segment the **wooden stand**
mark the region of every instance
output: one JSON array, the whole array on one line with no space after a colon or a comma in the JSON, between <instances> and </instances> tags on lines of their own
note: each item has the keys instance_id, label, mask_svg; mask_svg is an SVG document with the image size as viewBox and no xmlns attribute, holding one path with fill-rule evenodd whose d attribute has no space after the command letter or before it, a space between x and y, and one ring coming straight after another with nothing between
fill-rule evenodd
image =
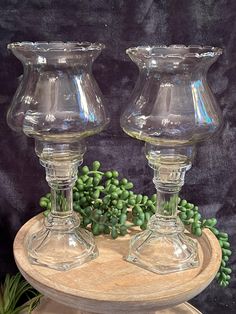
<instances>
[{"instance_id":1,"label":"wooden stand","mask_svg":"<svg viewBox=\"0 0 236 314\"><path fill-rule=\"evenodd\" d=\"M164 275L160 275L149 272L123 260L122 257L126 254L130 239L130 235L113 240L109 237L101 236L97 237L97 243L100 254L98 258L78 268L63 272L29 264L25 247L25 239L27 234L36 231L42 222L40 214L27 222L20 230L15 238L14 247L15 260L20 271L28 282L47 297L51 299L43 298L39 308L35 310L34 314L59 314L110 313L149 313L174 314L201 313L188 304L183 303L197 295L206 288L214 278L219 268L221 259L221 249L217 240L211 232L206 229L198 240L200 263L199 267L186 271Z\"/></svg>"}]
</instances>

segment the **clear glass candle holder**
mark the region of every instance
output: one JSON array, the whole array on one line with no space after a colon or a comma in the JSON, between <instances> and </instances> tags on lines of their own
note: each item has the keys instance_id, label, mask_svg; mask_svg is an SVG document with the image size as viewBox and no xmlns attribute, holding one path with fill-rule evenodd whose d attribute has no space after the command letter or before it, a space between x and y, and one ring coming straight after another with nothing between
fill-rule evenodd
<instances>
[{"instance_id":1,"label":"clear glass candle holder","mask_svg":"<svg viewBox=\"0 0 236 314\"><path fill-rule=\"evenodd\" d=\"M132 237L128 254L125 259L144 268L157 273L167 273L189 269L197 266L199 262L197 243L185 233L184 227L177 215L178 195L183 185L186 171L190 169L192 162L195 144L201 141L206 140L218 132L222 124L222 117L215 99L207 83L207 72L209 68L217 59L222 52L220 48L212 47L174 45L170 46L145 46L130 48L126 51L132 61L136 63L139 68L139 77L130 100L129 104L121 118L121 125L124 131L132 137L146 142L146 155L149 165L154 171L154 182L157 192L157 203L156 214L152 216L146 230Z\"/></svg>"},{"instance_id":2,"label":"clear glass candle holder","mask_svg":"<svg viewBox=\"0 0 236 314\"><path fill-rule=\"evenodd\" d=\"M93 236L87 231L79 227L80 223L78 215L73 212L73 187L77 178L78 166L82 163L85 150L84 139L101 131L109 121L104 110L101 93L92 74L92 64L103 48L103 44L96 43L58 42L22 42L9 44L8 47L22 63L24 68L24 74L8 112L7 119L9 126L16 131L22 130L26 135L35 138L35 151L46 171L46 179L51 189L51 212L44 220L42 228L36 233L28 235L27 248L29 260L35 264L59 270L66 270L84 263L96 257L98 253Z\"/></svg>"}]
</instances>

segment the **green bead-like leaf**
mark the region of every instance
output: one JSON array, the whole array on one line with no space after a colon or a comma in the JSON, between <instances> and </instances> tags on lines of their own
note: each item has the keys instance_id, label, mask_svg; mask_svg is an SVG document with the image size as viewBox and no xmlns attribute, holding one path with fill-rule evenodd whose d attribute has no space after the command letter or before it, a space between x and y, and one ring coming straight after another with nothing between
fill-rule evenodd
<instances>
[{"instance_id":1,"label":"green bead-like leaf","mask_svg":"<svg viewBox=\"0 0 236 314\"><path fill-rule=\"evenodd\" d=\"M100 167L101 165L99 161L95 161L92 163L92 167L93 171L97 171Z\"/></svg>"},{"instance_id":2,"label":"green bead-like leaf","mask_svg":"<svg viewBox=\"0 0 236 314\"><path fill-rule=\"evenodd\" d=\"M88 166L83 166L82 169L81 169L83 174L87 174L89 171L89 170Z\"/></svg>"}]
</instances>

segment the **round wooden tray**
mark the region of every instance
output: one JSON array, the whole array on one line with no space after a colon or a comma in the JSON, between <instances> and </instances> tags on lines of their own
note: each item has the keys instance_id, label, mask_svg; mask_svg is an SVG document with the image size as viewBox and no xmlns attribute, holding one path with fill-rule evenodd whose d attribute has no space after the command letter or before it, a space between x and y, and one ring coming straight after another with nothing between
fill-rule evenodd
<instances>
[{"instance_id":1,"label":"round wooden tray","mask_svg":"<svg viewBox=\"0 0 236 314\"><path fill-rule=\"evenodd\" d=\"M198 245L200 261L199 267L190 270L164 275L155 274L145 270L123 260L123 256L127 253L130 235L113 240L108 237L100 236L96 239L100 255L98 258L77 268L64 272L60 272L55 270L30 264L27 257L27 253L24 244L26 235L39 229L42 223L42 216L40 215L33 218L22 227L15 238L14 247L14 253L16 262L21 273L30 284L49 298L70 307L83 311L99 313L117 313L126 312L145 313L152 312L180 304L194 297L206 288L215 276L219 268L221 259L221 250L218 241L212 233L206 229L198 240Z\"/></svg>"}]
</instances>

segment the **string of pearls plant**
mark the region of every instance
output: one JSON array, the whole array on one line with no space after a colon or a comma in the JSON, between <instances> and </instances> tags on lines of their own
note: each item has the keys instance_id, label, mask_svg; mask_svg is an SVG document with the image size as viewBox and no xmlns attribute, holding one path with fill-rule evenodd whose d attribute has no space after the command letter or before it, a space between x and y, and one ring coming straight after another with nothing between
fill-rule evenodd
<instances>
[{"instance_id":1,"label":"string of pearls plant","mask_svg":"<svg viewBox=\"0 0 236 314\"><path fill-rule=\"evenodd\" d=\"M101 171L101 165L99 161L94 161L90 170L89 166L83 166L80 171L73 192L73 209L81 215L81 226L90 230L96 236L102 234L110 234L114 240L119 236L123 236L127 233L129 229L135 226L139 226L142 230L146 229L150 217L155 213L156 207L156 194L149 197L146 195L136 194L132 191L133 187L133 183L124 178L118 180L119 174L116 170L105 171ZM216 278L221 287L225 287L229 284L231 277L230 275L232 271L229 265L229 258L231 254L229 238L227 233L221 232L216 228L217 221L215 218L205 219L201 217L198 207L184 200L179 199L178 208L178 214L180 218L189 231L195 236L200 237L204 228L210 229L217 238L222 249L222 258L221 265ZM43 214L47 215L51 208L51 195L48 193L40 199L39 205L45 210Z\"/></svg>"}]
</instances>

